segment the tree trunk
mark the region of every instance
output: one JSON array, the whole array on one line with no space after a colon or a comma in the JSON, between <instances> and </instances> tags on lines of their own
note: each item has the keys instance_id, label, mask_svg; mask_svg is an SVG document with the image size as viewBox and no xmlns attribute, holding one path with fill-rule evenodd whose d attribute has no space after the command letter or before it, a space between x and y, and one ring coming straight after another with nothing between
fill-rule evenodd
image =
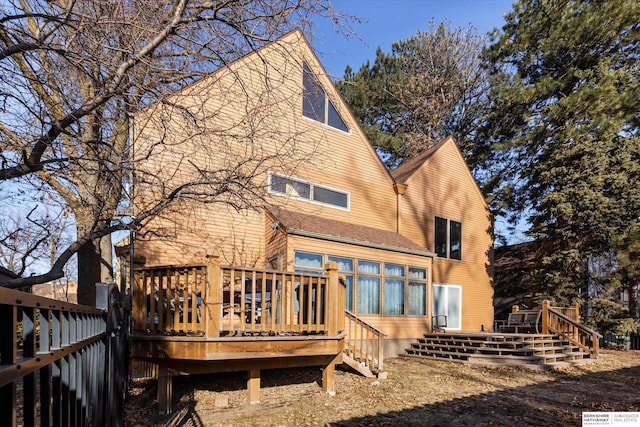
<instances>
[{"instance_id":1,"label":"tree trunk","mask_svg":"<svg viewBox=\"0 0 640 427\"><path fill-rule=\"evenodd\" d=\"M638 321L638 309L637 305L638 301L637 302L638 290L638 278L632 278L627 281L628 304L628 308L630 315L634 320Z\"/></svg>"},{"instance_id":2,"label":"tree trunk","mask_svg":"<svg viewBox=\"0 0 640 427\"><path fill-rule=\"evenodd\" d=\"M78 281L77 296L79 304L95 306L95 283L101 281L101 258L99 248L96 244L98 242L90 242L80 248L77 254L78 270Z\"/></svg>"},{"instance_id":3,"label":"tree trunk","mask_svg":"<svg viewBox=\"0 0 640 427\"><path fill-rule=\"evenodd\" d=\"M95 306L95 284L99 282L113 282L112 257L111 237L108 235L97 241L93 241L81 247L77 254L78 270L78 291L77 295L79 304ZM85 216L76 214L76 221L77 233L78 237L90 234L95 228L95 222L90 213Z\"/></svg>"},{"instance_id":4,"label":"tree trunk","mask_svg":"<svg viewBox=\"0 0 640 427\"><path fill-rule=\"evenodd\" d=\"M106 283L111 283L114 281L113 264L113 257L112 251L113 251L111 235L106 235L100 239L101 268L100 277L100 281Z\"/></svg>"}]
</instances>

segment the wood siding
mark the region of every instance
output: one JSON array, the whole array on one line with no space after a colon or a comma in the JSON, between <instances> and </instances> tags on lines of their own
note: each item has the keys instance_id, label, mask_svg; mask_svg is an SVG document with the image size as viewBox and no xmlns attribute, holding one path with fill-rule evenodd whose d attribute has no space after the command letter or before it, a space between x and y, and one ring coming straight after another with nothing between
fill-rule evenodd
<instances>
[{"instance_id":1,"label":"wood siding","mask_svg":"<svg viewBox=\"0 0 640 427\"><path fill-rule=\"evenodd\" d=\"M253 168L257 194L243 194L243 201L256 207L265 204L274 204L293 210L391 231L396 229L395 199L392 179L363 135L355 120L339 100L337 93L316 58L298 33L293 33L280 41L261 50L261 55L250 55L173 96L170 100L190 110L188 115L165 104L151 107L137 118L134 128L138 175L149 179L136 185L136 206L143 210L151 206L178 185L189 182L198 176L197 168L213 170L227 168L241 161ZM172 247L165 249L141 242L138 249L147 253L148 262L156 264L175 264L174 257L185 258L184 262L200 261L207 247L222 245L224 261L239 262L246 266L265 264L263 218L250 212L231 212L212 203L203 208L185 201L149 223L148 229L160 228L163 233L148 240L161 239ZM350 193L350 206L348 210L267 193L267 177L270 170ZM302 116L302 61L308 62L351 130L346 133ZM246 246L239 251L233 248L239 244ZM226 202L225 195L219 201Z\"/></svg>"},{"instance_id":2,"label":"wood siding","mask_svg":"<svg viewBox=\"0 0 640 427\"><path fill-rule=\"evenodd\" d=\"M407 180L407 189L402 200L402 228L401 233L434 252L434 217L438 216L462 222L462 261L440 258L435 258L433 269L433 282L439 284L458 285L462 286L462 331L479 331L483 328L488 331L493 327L493 293L490 271L490 252L492 247L491 224L488 208L459 151L456 147L451 137L427 159L420 169Z\"/></svg>"}]
</instances>

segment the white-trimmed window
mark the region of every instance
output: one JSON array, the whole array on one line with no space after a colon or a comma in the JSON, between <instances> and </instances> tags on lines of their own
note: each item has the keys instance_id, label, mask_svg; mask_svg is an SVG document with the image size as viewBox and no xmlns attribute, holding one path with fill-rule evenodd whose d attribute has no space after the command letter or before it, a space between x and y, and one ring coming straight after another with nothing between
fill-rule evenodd
<instances>
[{"instance_id":1,"label":"white-trimmed window","mask_svg":"<svg viewBox=\"0 0 640 427\"><path fill-rule=\"evenodd\" d=\"M445 218L436 216L434 223L434 251L438 257L448 258L458 260L462 260L462 222L452 220Z\"/></svg>"},{"instance_id":2,"label":"white-trimmed window","mask_svg":"<svg viewBox=\"0 0 640 427\"><path fill-rule=\"evenodd\" d=\"M433 303L432 305L433 315L447 315L447 329L461 330L462 326L461 327L462 287L458 285L453 285L433 284Z\"/></svg>"},{"instance_id":3,"label":"white-trimmed window","mask_svg":"<svg viewBox=\"0 0 640 427\"><path fill-rule=\"evenodd\" d=\"M346 192L321 185L275 173L269 173L269 191L275 194L284 195L295 198L349 210L350 194Z\"/></svg>"},{"instance_id":4,"label":"white-trimmed window","mask_svg":"<svg viewBox=\"0 0 640 427\"><path fill-rule=\"evenodd\" d=\"M332 101L328 97L314 74L306 62L303 62L303 115L306 117L324 124L344 132L349 132L349 128L341 117Z\"/></svg>"}]
</instances>

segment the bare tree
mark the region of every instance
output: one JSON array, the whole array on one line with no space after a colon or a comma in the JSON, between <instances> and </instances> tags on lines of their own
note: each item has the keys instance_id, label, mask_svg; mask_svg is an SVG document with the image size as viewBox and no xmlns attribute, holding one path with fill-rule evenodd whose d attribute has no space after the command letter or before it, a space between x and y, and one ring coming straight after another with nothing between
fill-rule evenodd
<instances>
[{"instance_id":1,"label":"bare tree","mask_svg":"<svg viewBox=\"0 0 640 427\"><path fill-rule=\"evenodd\" d=\"M57 1L11 0L0 5L0 97L3 107L0 117L0 180L12 180L32 175L45 190L56 193L74 215L78 238L60 253L48 272L7 282L3 286L20 287L56 279L64 274L64 266L74 254L78 255L78 302L94 304L94 283L101 280L101 264L109 264L112 245L100 243L116 230L136 229L174 204L186 198L205 203L225 203L237 209L250 208L248 193L259 193L249 183L266 158L277 159L282 153L262 153L256 146L222 171L181 158L174 166L174 173L185 164L191 164L190 172L174 186L162 188L151 197L145 196L134 211L130 206L133 173L137 163L132 150L132 117L149 105L171 106L172 115L184 110L185 119L200 123L193 113L181 108L179 96L167 97L200 80L214 70L247 53L259 48L297 26L309 30L311 16L320 15L339 21L328 0L180 0L174 1L122 0L61 0ZM136 171L135 182L154 184L164 181L164 168L160 171ZM231 140L240 136L231 129L201 128L200 135L216 132L220 138ZM156 145L143 147L150 154L169 149L160 137ZM257 132L258 122L249 127Z\"/></svg>"}]
</instances>

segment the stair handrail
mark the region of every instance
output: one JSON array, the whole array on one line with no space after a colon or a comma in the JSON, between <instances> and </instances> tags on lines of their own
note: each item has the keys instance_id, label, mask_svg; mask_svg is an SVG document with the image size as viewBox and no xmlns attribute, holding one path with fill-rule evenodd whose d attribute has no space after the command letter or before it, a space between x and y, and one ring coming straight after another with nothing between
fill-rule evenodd
<instances>
[{"instance_id":1,"label":"stair handrail","mask_svg":"<svg viewBox=\"0 0 640 427\"><path fill-rule=\"evenodd\" d=\"M543 318L543 326L542 324L543 333L555 333L568 341L572 344L577 346L584 351L588 351L594 358L598 358L599 348L599 340L602 335L564 314L550 307L549 301L544 301L542 306Z\"/></svg>"},{"instance_id":2,"label":"stair handrail","mask_svg":"<svg viewBox=\"0 0 640 427\"><path fill-rule=\"evenodd\" d=\"M345 310L345 319L346 323L345 328L346 333L345 348L345 352L360 363L364 363L367 367L376 369L380 371L383 371L384 347L384 338L387 334L371 325L364 320L348 310Z\"/></svg>"}]
</instances>

